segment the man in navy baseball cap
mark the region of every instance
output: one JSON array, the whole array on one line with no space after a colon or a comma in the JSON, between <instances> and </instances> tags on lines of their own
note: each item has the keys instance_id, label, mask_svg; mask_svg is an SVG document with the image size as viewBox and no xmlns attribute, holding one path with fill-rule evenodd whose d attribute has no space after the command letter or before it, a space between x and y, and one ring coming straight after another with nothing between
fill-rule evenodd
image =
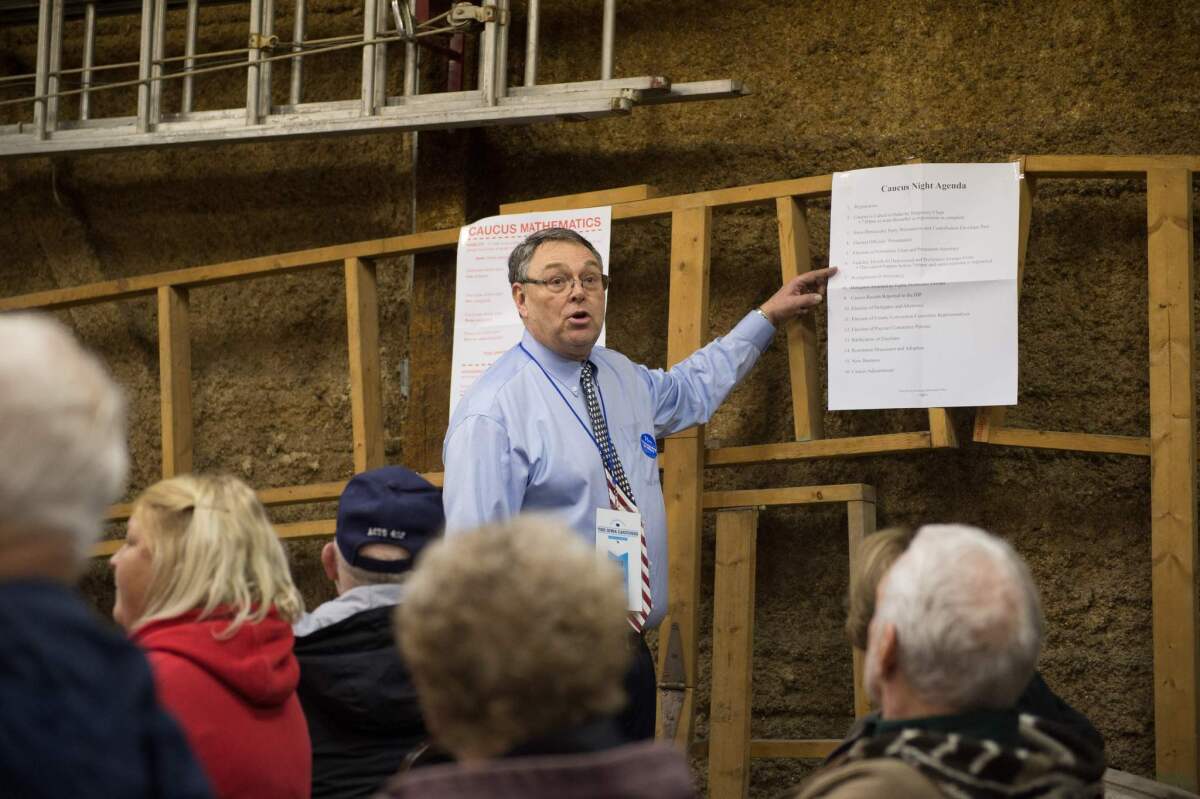
<instances>
[{"instance_id":1,"label":"man in navy baseball cap","mask_svg":"<svg viewBox=\"0 0 1200 799\"><path fill-rule=\"evenodd\" d=\"M400 766L407 753L425 740L426 733L409 674L393 640L392 617L395 606L403 601L404 582L422 549L443 530L442 491L406 467L389 466L361 473L351 479L340 497L335 538L323 547L320 560L338 595L295 623L295 653L302 669L298 692L308 723L313 746L313 797L370 797Z\"/></svg>"}]
</instances>

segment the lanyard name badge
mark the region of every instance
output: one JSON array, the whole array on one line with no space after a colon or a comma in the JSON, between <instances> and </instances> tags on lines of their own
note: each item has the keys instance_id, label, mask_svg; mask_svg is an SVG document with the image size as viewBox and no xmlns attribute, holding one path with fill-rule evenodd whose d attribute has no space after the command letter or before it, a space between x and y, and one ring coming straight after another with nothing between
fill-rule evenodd
<instances>
[{"instance_id":1,"label":"lanyard name badge","mask_svg":"<svg viewBox=\"0 0 1200 799\"><path fill-rule=\"evenodd\" d=\"M627 611L642 611L640 556L641 517L639 513L602 508L596 508L596 550L622 570L627 596Z\"/></svg>"},{"instance_id":2,"label":"lanyard name badge","mask_svg":"<svg viewBox=\"0 0 1200 799\"><path fill-rule=\"evenodd\" d=\"M596 511L595 542L597 552L616 564L623 572L627 596L627 610L636 612L642 610L641 570L641 537L642 522L640 513L613 509L609 507L598 507ZM612 466L606 459L597 439L562 392L554 378L550 375L534 355L527 350L522 343L518 345L538 367L588 436L600 454L602 462L607 473L606 479L611 479ZM604 405L603 395L597 384L602 409ZM606 410L603 410L605 423L607 429Z\"/></svg>"}]
</instances>

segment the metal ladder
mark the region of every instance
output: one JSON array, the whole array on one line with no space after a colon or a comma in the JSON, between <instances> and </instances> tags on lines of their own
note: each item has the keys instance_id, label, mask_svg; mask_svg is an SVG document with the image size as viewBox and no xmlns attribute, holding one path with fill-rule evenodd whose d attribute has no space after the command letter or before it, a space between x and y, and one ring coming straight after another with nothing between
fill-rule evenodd
<instances>
[{"instance_id":1,"label":"metal ladder","mask_svg":"<svg viewBox=\"0 0 1200 799\"><path fill-rule=\"evenodd\" d=\"M526 32L524 83L518 87L507 84L511 0L454 3L441 13L433 12L431 0L363 0L363 34L306 40L307 0L293 0L291 42L281 42L276 31L276 0L249 0L246 48L196 53L201 8L215 3L196 0L141 0L139 56L137 62L95 65L96 13L138 14L135 3L99 3L94 0L37 0L37 53L34 73L0 77L0 90L32 84L32 94L0 100L0 105L32 110L32 119L0 126L0 158L107 151L122 149L386 131L412 131L597 118L626 114L639 105L739 97L746 93L740 80L720 80L675 84L661 76L613 78L616 0L604 0L599 80L541 85L537 84L541 0L525 0ZM304 102L304 58L346 49L361 49L362 67L358 99ZM246 71L245 107L194 111L195 76L230 69ZM136 115L95 118L91 99L99 91L135 87L137 92ZM421 92L419 58L426 51L452 58L448 90ZM68 11L83 18L83 49L80 68L63 69L64 20ZM184 54L167 56L167 11L187 6ZM461 88L465 37L477 37L478 74L474 90ZM291 68L287 102L276 105L272 97L272 68L277 64ZM404 65L400 87L388 86L389 45L403 49ZM163 86L169 80L182 81L179 111L164 109ZM137 67L137 79L99 83L96 77L106 71ZM0 25L6 13L19 17L21 5L31 19L35 0L0 3ZM61 98L79 97L77 117L65 119ZM78 79L78 88L66 88L66 78ZM449 46L435 43L438 37L448 38Z\"/></svg>"}]
</instances>

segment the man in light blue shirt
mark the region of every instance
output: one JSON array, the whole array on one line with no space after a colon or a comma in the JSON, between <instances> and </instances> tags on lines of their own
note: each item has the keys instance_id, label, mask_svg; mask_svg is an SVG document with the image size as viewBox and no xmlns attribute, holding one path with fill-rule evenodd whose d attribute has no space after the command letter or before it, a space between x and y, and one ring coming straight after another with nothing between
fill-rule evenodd
<instances>
[{"instance_id":1,"label":"man in light blue shirt","mask_svg":"<svg viewBox=\"0 0 1200 799\"><path fill-rule=\"evenodd\" d=\"M595 346L603 324L608 280L595 247L574 231L551 227L530 235L509 257L509 276L514 302L526 328L521 343L500 357L471 387L455 409L444 443L444 503L448 536L524 512L555 512L590 542L596 537L597 509L611 507L605 464L581 389L582 364L592 362L602 415L642 519L649 562L651 607L644 627L659 624L667 607L667 528L656 458L656 440L707 421L772 340L777 326L820 304L827 279L836 269L813 270L788 282L761 307L750 312L730 331L667 371L638 365L613 350ZM631 703L623 722L631 737L652 737L654 728L655 681L652 658L641 641L630 683Z\"/></svg>"}]
</instances>

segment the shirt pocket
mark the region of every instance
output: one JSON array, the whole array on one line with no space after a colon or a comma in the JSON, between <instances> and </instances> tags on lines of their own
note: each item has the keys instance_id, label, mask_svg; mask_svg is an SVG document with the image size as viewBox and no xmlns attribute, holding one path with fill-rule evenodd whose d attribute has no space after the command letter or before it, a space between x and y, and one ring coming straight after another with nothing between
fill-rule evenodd
<instances>
[{"instance_id":1,"label":"shirt pocket","mask_svg":"<svg viewBox=\"0 0 1200 799\"><path fill-rule=\"evenodd\" d=\"M619 437L618 449L625 469L631 481L635 494L639 484L643 486L659 486L659 475L657 461L657 443L654 438L653 427L649 425L643 426L637 423L626 423L616 432ZM648 436L644 441L643 436Z\"/></svg>"}]
</instances>

